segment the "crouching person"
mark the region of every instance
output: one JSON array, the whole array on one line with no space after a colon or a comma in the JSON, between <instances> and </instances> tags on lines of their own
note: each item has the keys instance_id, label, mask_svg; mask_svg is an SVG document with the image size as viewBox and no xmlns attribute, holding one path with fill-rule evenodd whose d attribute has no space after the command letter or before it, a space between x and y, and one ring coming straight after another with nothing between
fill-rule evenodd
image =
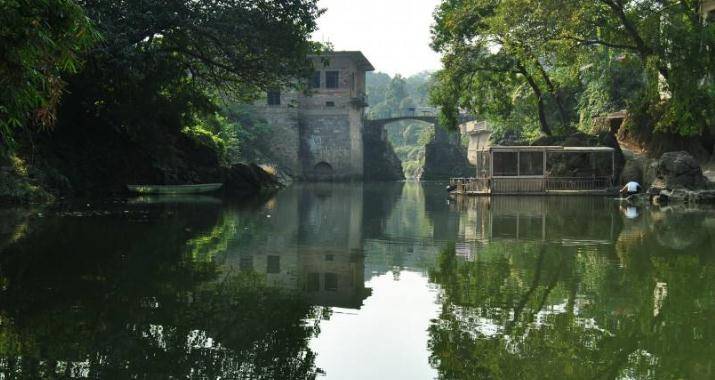
<instances>
[{"instance_id":1,"label":"crouching person","mask_svg":"<svg viewBox=\"0 0 715 380\"><path fill-rule=\"evenodd\" d=\"M640 193L642 191L642 187L641 186L638 182L634 181L629 181L620 191L621 195L626 197Z\"/></svg>"}]
</instances>

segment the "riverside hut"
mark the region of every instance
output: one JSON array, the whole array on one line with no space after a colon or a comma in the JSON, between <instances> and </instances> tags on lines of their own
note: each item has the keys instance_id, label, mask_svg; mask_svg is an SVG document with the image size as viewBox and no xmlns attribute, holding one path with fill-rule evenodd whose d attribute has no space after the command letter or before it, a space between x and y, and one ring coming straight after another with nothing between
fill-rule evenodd
<instances>
[{"instance_id":1,"label":"riverside hut","mask_svg":"<svg viewBox=\"0 0 715 380\"><path fill-rule=\"evenodd\" d=\"M523 146L492 146L476 152L476 176L472 178L454 178L449 181L453 193L469 195L493 195L502 194L506 195L583 194L607 194L613 192L615 180L615 149L608 147Z\"/></svg>"}]
</instances>

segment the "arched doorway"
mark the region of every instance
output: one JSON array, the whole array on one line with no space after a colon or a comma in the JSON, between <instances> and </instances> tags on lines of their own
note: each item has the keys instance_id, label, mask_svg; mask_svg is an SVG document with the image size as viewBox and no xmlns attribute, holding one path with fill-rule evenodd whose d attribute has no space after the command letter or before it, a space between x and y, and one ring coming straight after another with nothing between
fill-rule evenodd
<instances>
[{"instance_id":1,"label":"arched doorway","mask_svg":"<svg viewBox=\"0 0 715 380\"><path fill-rule=\"evenodd\" d=\"M320 162L314 166L313 171L316 180L323 181L328 181L333 179L333 167L326 162Z\"/></svg>"}]
</instances>

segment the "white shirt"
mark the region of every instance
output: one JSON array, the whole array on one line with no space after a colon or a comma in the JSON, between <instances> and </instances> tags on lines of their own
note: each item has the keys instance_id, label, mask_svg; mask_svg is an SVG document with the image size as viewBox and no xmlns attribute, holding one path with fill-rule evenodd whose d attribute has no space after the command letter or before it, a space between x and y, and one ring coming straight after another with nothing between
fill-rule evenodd
<instances>
[{"instance_id":1,"label":"white shirt","mask_svg":"<svg viewBox=\"0 0 715 380\"><path fill-rule=\"evenodd\" d=\"M630 181L632 182L629 182L625 185L627 189L628 192L637 192L640 185L636 182L634 181Z\"/></svg>"},{"instance_id":2,"label":"white shirt","mask_svg":"<svg viewBox=\"0 0 715 380\"><path fill-rule=\"evenodd\" d=\"M625 211L625 216L629 219L634 219L638 217L638 212L637 208L633 207L627 207Z\"/></svg>"}]
</instances>

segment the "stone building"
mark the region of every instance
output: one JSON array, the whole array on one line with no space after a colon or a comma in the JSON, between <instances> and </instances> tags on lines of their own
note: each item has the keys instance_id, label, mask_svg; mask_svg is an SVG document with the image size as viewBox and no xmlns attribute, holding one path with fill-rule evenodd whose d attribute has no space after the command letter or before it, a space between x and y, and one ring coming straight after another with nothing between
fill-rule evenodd
<instances>
[{"instance_id":1,"label":"stone building","mask_svg":"<svg viewBox=\"0 0 715 380\"><path fill-rule=\"evenodd\" d=\"M339 51L323 56L310 56L315 70L308 84L309 90L305 91L289 90L268 92L266 100L256 105L257 112L271 125L272 133L267 143L271 148L271 155L276 164L294 178L302 180L359 180L363 178L363 134L366 102L366 72L375 69L360 51Z\"/></svg>"}]
</instances>

